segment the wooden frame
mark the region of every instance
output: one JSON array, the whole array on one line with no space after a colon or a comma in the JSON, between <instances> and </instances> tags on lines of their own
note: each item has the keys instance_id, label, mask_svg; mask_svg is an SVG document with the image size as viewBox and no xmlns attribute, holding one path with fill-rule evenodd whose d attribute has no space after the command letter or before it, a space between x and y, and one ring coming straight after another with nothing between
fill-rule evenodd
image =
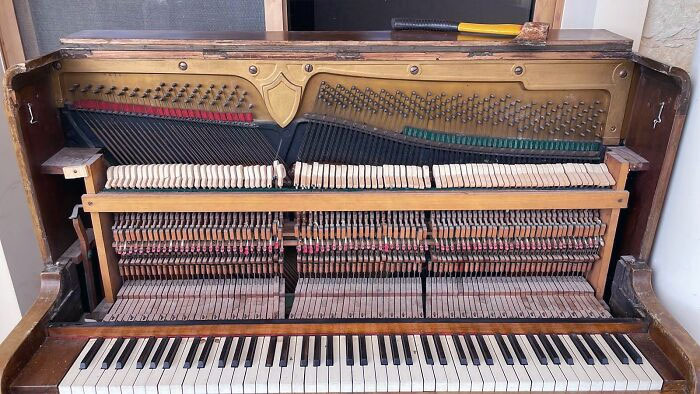
<instances>
[{"instance_id":1,"label":"wooden frame","mask_svg":"<svg viewBox=\"0 0 700 394\"><path fill-rule=\"evenodd\" d=\"M265 24L265 31L288 31L287 20L287 0L264 0Z\"/></svg>"},{"instance_id":2,"label":"wooden frame","mask_svg":"<svg viewBox=\"0 0 700 394\"><path fill-rule=\"evenodd\" d=\"M25 56L16 16L12 0L0 0L0 54L5 68L9 68L10 66L25 62Z\"/></svg>"},{"instance_id":3,"label":"wooden frame","mask_svg":"<svg viewBox=\"0 0 700 394\"><path fill-rule=\"evenodd\" d=\"M551 29L560 29L561 27L564 6L565 0L536 0L533 15L533 22L541 22L548 23Z\"/></svg>"}]
</instances>

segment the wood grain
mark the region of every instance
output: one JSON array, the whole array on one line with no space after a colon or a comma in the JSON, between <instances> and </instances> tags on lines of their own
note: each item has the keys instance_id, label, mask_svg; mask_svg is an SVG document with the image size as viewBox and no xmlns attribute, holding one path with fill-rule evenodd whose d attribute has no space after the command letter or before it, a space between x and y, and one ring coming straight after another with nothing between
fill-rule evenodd
<instances>
[{"instance_id":1,"label":"wood grain","mask_svg":"<svg viewBox=\"0 0 700 394\"><path fill-rule=\"evenodd\" d=\"M287 31L287 0L264 0L265 24L265 31Z\"/></svg>"},{"instance_id":2,"label":"wood grain","mask_svg":"<svg viewBox=\"0 0 700 394\"><path fill-rule=\"evenodd\" d=\"M12 0L0 0L0 55L6 68L25 62L25 56L14 7Z\"/></svg>"}]
</instances>

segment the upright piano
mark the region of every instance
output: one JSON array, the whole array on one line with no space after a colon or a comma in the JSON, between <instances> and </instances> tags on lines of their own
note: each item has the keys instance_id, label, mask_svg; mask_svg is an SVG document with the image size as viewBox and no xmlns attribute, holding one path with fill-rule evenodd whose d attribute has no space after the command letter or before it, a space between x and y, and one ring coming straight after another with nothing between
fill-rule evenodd
<instances>
[{"instance_id":1,"label":"upright piano","mask_svg":"<svg viewBox=\"0 0 700 394\"><path fill-rule=\"evenodd\" d=\"M628 39L600 30L554 30L523 40L440 32L293 32L237 33L138 31L82 31L62 40L62 50L10 68L5 76L6 110L42 260L25 262L44 265L38 299L0 347L0 381L2 393L261 393L507 391L632 391L699 392L700 348L662 306L652 290L649 257L688 107L689 77L684 71L634 54ZM664 270L664 261L654 261L655 269Z\"/></svg>"}]
</instances>

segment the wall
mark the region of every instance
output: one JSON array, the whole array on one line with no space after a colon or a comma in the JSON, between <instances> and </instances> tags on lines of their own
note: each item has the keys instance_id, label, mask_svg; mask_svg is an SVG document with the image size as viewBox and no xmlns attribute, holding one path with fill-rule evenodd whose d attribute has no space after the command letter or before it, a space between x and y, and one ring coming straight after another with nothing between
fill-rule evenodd
<instances>
[{"instance_id":1,"label":"wall","mask_svg":"<svg viewBox=\"0 0 700 394\"><path fill-rule=\"evenodd\" d=\"M634 40L634 50L638 50L642 37L642 30L647 12L648 0L566 0L562 17L562 28L585 29L606 29Z\"/></svg>"},{"instance_id":2,"label":"wall","mask_svg":"<svg viewBox=\"0 0 700 394\"><path fill-rule=\"evenodd\" d=\"M39 288L39 274L41 270L41 262L26 200L21 184L13 146L10 139L7 120L3 109L0 113L0 309L2 313L0 320L0 341L12 329L23 313L27 311L38 294ZM5 72L0 58L0 79ZM0 102L3 102L3 90L0 88Z\"/></svg>"}]
</instances>

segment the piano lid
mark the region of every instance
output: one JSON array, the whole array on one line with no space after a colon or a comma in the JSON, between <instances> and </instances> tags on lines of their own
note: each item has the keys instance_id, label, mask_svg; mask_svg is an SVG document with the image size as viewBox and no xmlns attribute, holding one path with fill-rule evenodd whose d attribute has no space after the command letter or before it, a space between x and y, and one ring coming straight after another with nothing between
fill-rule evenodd
<instances>
[{"instance_id":1,"label":"piano lid","mask_svg":"<svg viewBox=\"0 0 700 394\"><path fill-rule=\"evenodd\" d=\"M564 29L550 31L544 46L531 46L513 42L511 38L462 33L418 31L373 31L339 32L324 31L308 32L304 31L282 32L202 32L155 30L87 30L78 32L61 39L63 49L90 50L115 50L222 51L293 52L470 52L548 51L603 52L631 52L632 40L605 30Z\"/></svg>"}]
</instances>

